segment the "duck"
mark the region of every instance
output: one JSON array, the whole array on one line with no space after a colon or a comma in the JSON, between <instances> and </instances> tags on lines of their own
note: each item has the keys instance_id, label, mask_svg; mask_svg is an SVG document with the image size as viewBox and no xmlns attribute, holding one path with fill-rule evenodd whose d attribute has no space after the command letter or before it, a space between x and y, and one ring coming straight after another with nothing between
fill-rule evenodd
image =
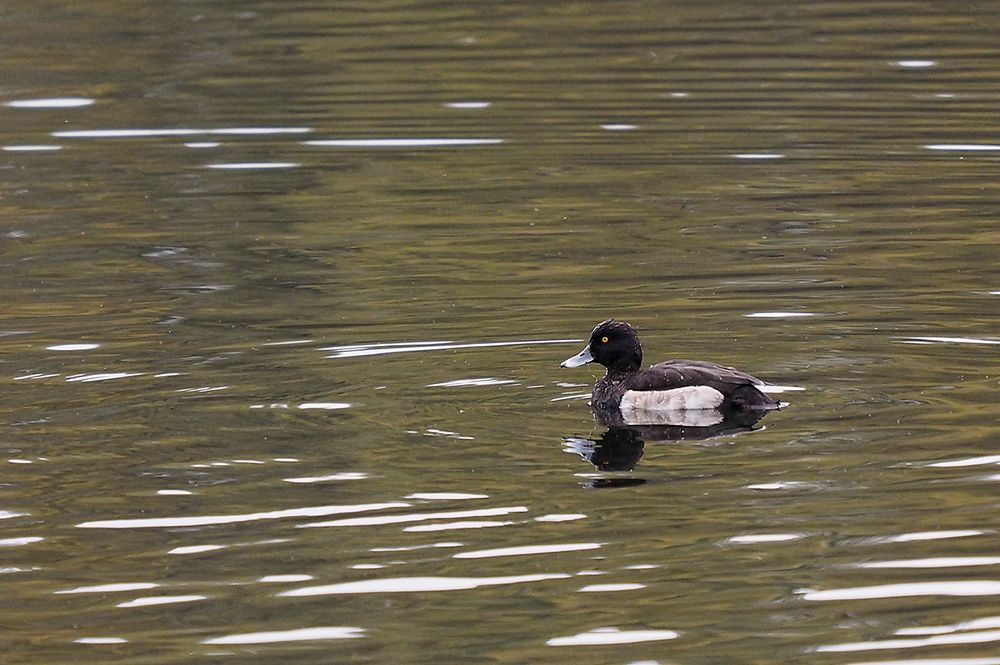
<instances>
[{"instance_id":1,"label":"duck","mask_svg":"<svg viewBox=\"0 0 1000 665\"><path fill-rule=\"evenodd\" d=\"M627 424L657 423L694 424L712 424L723 417L778 409L781 405L763 392L767 385L764 381L737 369L709 362L692 360L670 360L642 368L642 351L637 331L627 322L606 319L594 328L584 349L560 364L561 368L575 368L594 361L607 369L606 374L594 384L590 405L596 414L613 414Z\"/></svg>"}]
</instances>

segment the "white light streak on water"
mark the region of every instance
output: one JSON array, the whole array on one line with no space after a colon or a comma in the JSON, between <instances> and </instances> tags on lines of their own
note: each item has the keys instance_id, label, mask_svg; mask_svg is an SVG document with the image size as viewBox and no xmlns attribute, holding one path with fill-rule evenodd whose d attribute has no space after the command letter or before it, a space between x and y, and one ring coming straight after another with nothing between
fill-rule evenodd
<instances>
[{"instance_id":1,"label":"white light streak on water","mask_svg":"<svg viewBox=\"0 0 1000 665\"><path fill-rule=\"evenodd\" d=\"M372 526L442 519L459 519L481 517L489 517L516 513L527 512L528 508L523 506L508 507L460 511L447 511L431 513L418 513L399 515L348 518L330 521L312 523L299 525L299 528L325 527L362 526Z\"/></svg>"},{"instance_id":2,"label":"white light streak on water","mask_svg":"<svg viewBox=\"0 0 1000 665\"><path fill-rule=\"evenodd\" d=\"M968 557L939 557L916 559L909 559L866 562L856 564L852 567L870 569L913 569L936 568L965 567L971 566L1000 565L1000 557L990 556L970 556Z\"/></svg>"},{"instance_id":3,"label":"white light streak on water","mask_svg":"<svg viewBox=\"0 0 1000 665\"><path fill-rule=\"evenodd\" d=\"M73 351L92 350L100 347L100 344L94 343L70 343L66 344L61 344L44 347L48 350L57 351Z\"/></svg>"},{"instance_id":4,"label":"white light streak on water","mask_svg":"<svg viewBox=\"0 0 1000 665\"><path fill-rule=\"evenodd\" d=\"M772 384L761 384L756 387L762 392L770 394L779 394L789 392L805 391L805 387L793 386L788 386Z\"/></svg>"},{"instance_id":5,"label":"white light streak on water","mask_svg":"<svg viewBox=\"0 0 1000 665\"><path fill-rule=\"evenodd\" d=\"M785 154L775 153L737 153L730 156L737 159L746 160L770 160L781 159L785 157Z\"/></svg>"},{"instance_id":6,"label":"white light streak on water","mask_svg":"<svg viewBox=\"0 0 1000 665\"><path fill-rule=\"evenodd\" d=\"M91 593L111 593L141 590L146 590L161 587L156 583L113 583L99 585L78 587L69 589L52 592L56 595L72 594Z\"/></svg>"},{"instance_id":7,"label":"white light streak on water","mask_svg":"<svg viewBox=\"0 0 1000 665\"><path fill-rule=\"evenodd\" d=\"M368 551L375 553L407 552L431 548L454 548L464 546L464 543L456 542L441 542L424 545L393 547L378 547L372 548Z\"/></svg>"},{"instance_id":8,"label":"white light streak on water","mask_svg":"<svg viewBox=\"0 0 1000 665\"><path fill-rule=\"evenodd\" d=\"M229 546L223 545L193 545L191 546L181 546L173 548L167 551L167 554L174 555L180 555L195 554L225 549Z\"/></svg>"},{"instance_id":9,"label":"white light streak on water","mask_svg":"<svg viewBox=\"0 0 1000 665\"><path fill-rule=\"evenodd\" d=\"M483 521L470 520L464 521L451 522L436 524L410 526L403 529L406 532L433 532L451 530L474 529L499 527L514 524L514 522L506 521Z\"/></svg>"},{"instance_id":10,"label":"white light streak on water","mask_svg":"<svg viewBox=\"0 0 1000 665\"><path fill-rule=\"evenodd\" d=\"M422 500L463 500L482 499L489 498L488 495L481 494L461 493L437 492L421 492L411 494L404 497L405 499Z\"/></svg>"},{"instance_id":11,"label":"white light streak on water","mask_svg":"<svg viewBox=\"0 0 1000 665\"><path fill-rule=\"evenodd\" d=\"M762 534L735 536L727 539L727 542L739 544L756 544L763 543L786 542L803 538L805 534L786 533L788 534Z\"/></svg>"},{"instance_id":12,"label":"white light streak on water","mask_svg":"<svg viewBox=\"0 0 1000 665\"><path fill-rule=\"evenodd\" d=\"M488 138L407 138L386 139L347 139L317 140L303 141L304 145L327 147L385 148L400 148L449 147L487 145L502 144L504 139Z\"/></svg>"},{"instance_id":13,"label":"white light streak on water","mask_svg":"<svg viewBox=\"0 0 1000 665\"><path fill-rule=\"evenodd\" d=\"M341 402L308 402L306 403L302 403L297 407L301 410L338 410L350 408L352 404Z\"/></svg>"},{"instance_id":14,"label":"white light streak on water","mask_svg":"<svg viewBox=\"0 0 1000 665\"><path fill-rule=\"evenodd\" d=\"M66 382L74 382L85 383L112 380L137 376L141 376L145 373L139 372L110 372L106 373L84 374L67 376L65 379Z\"/></svg>"},{"instance_id":15,"label":"white light streak on water","mask_svg":"<svg viewBox=\"0 0 1000 665\"><path fill-rule=\"evenodd\" d=\"M941 343L964 344L996 345L1000 345L1000 339L982 338L958 337L921 336L899 338L905 342L914 343Z\"/></svg>"},{"instance_id":16,"label":"white light streak on water","mask_svg":"<svg viewBox=\"0 0 1000 665\"><path fill-rule=\"evenodd\" d=\"M580 339L556 339L552 340L528 340L501 342L459 343L447 341L407 343L383 343L367 345L359 345L323 347L319 351L332 351L336 352L327 358L348 358L369 356L398 353L461 349L551 344L579 343Z\"/></svg>"},{"instance_id":17,"label":"white light streak on water","mask_svg":"<svg viewBox=\"0 0 1000 665\"><path fill-rule=\"evenodd\" d=\"M286 478L282 480L285 482L303 484L308 484L335 481L358 480L365 479L369 477L368 473L356 472L341 472L332 474L320 476Z\"/></svg>"},{"instance_id":18,"label":"white light streak on water","mask_svg":"<svg viewBox=\"0 0 1000 665\"><path fill-rule=\"evenodd\" d=\"M669 640L675 639L680 636L676 631L668 630L640 630L622 631L616 628L598 628L571 636L552 638L545 643L549 646L595 646L629 644L643 642Z\"/></svg>"},{"instance_id":19,"label":"white light streak on water","mask_svg":"<svg viewBox=\"0 0 1000 665\"><path fill-rule=\"evenodd\" d=\"M308 587L282 592L277 595L288 597L302 597L339 594L400 593L431 591L443 591L466 590L487 586L507 585L570 578L565 574L533 574L527 575L496 577L413 577L378 579Z\"/></svg>"},{"instance_id":20,"label":"white light streak on water","mask_svg":"<svg viewBox=\"0 0 1000 665\"><path fill-rule=\"evenodd\" d=\"M46 98L23 100L15 100L4 103L5 106L13 108L26 108L37 109L42 108L47 109L84 107L94 104L95 100L90 98L70 97L63 98Z\"/></svg>"},{"instance_id":21,"label":"white light streak on water","mask_svg":"<svg viewBox=\"0 0 1000 665\"><path fill-rule=\"evenodd\" d=\"M146 607L151 606L191 602L208 599L202 595L179 595L177 596L163 596L143 597L117 604L116 607L121 608Z\"/></svg>"},{"instance_id":22,"label":"white light streak on water","mask_svg":"<svg viewBox=\"0 0 1000 665\"><path fill-rule=\"evenodd\" d=\"M27 144L23 145L11 145L3 146L3 150L9 152L47 152L58 151L62 149L62 145L36 145Z\"/></svg>"},{"instance_id":23,"label":"white light streak on water","mask_svg":"<svg viewBox=\"0 0 1000 665\"><path fill-rule=\"evenodd\" d=\"M97 528L118 529L141 528L171 528L231 524L274 519L320 517L329 515L380 510L395 508L410 507L410 503L396 502L336 506L327 506L311 507L242 514L178 517L105 520L90 521L77 524L77 528Z\"/></svg>"},{"instance_id":24,"label":"white light streak on water","mask_svg":"<svg viewBox=\"0 0 1000 665\"><path fill-rule=\"evenodd\" d=\"M218 170L260 170L291 169L300 166L300 163L294 162L241 162L237 163L218 163L205 165L206 168Z\"/></svg>"},{"instance_id":25,"label":"white light streak on water","mask_svg":"<svg viewBox=\"0 0 1000 665\"><path fill-rule=\"evenodd\" d=\"M514 380L499 379L488 377L478 378L461 379L437 383L429 384L425 387L460 387L483 386L517 384L518 382Z\"/></svg>"},{"instance_id":26,"label":"white light streak on water","mask_svg":"<svg viewBox=\"0 0 1000 665\"><path fill-rule=\"evenodd\" d=\"M294 134L304 134L312 132L312 128L304 127L237 127L233 128L221 128L209 130L205 130L203 133L214 135L246 135L250 136L271 135Z\"/></svg>"},{"instance_id":27,"label":"white light streak on water","mask_svg":"<svg viewBox=\"0 0 1000 665\"><path fill-rule=\"evenodd\" d=\"M985 465L993 465L1000 464L1000 455L986 455L955 460L938 462L928 464L929 467L951 468L972 466Z\"/></svg>"},{"instance_id":28,"label":"white light streak on water","mask_svg":"<svg viewBox=\"0 0 1000 665\"><path fill-rule=\"evenodd\" d=\"M607 584L599 584L587 585L577 590L579 592L614 592L643 589L647 585L636 583L622 583L616 584L611 583Z\"/></svg>"},{"instance_id":29,"label":"white light streak on water","mask_svg":"<svg viewBox=\"0 0 1000 665\"><path fill-rule=\"evenodd\" d=\"M592 393L588 392L586 393L581 393L569 395L566 395L555 398L550 399L550 402L555 402L571 400L575 400L588 399L592 397Z\"/></svg>"},{"instance_id":30,"label":"white light streak on water","mask_svg":"<svg viewBox=\"0 0 1000 665\"><path fill-rule=\"evenodd\" d=\"M285 631L271 631L228 635L204 640L201 644L214 645L243 645L338 639L351 639L364 637L365 629L356 627L315 627L289 630Z\"/></svg>"},{"instance_id":31,"label":"white light streak on water","mask_svg":"<svg viewBox=\"0 0 1000 665\"><path fill-rule=\"evenodd\" d=\"M979 530L941 530L943 531L919 532L907 533L885 538L882 542L912 542L934 540L946 539L984 535L986 532Z\"/></svg>"},{"instance_id":32,"label":"white light streak on water","mask_svg":"<svg viewBox=\"0 0 1000 665\"><path fill-rule=\"evenodd\" d=\"M312 132L310 128L273 127L275 128L233 128L211 129L183 128L119 129L73 130L52 132L51 136L63 138L138 138L207 135L262 135L285 134L298 134Z\"/></svg>"},{"instance_id":33,"label":"white light streak on water","mask_svg":"<svg viewBox=\"0 0 1000 665\"><path fill-rule=\"evenodd\" d=\"M21 537L19 538L12 538L0 539L0 547L11 547L22 546L42 541L45 538L39 537Z\"/></svg>"},{"instance_id":34,"label":"white light streak on water","mask_svg":"<svg viewBox=\"0 0 1000 665\"><path fill-rule=\"evenodd\" d=\"M816 316L816 313L802 312L789 312L775 311L773 312L757 312L744 315L747 318L800 318Z\"/></svg>"},{"instance_id":35,"label":"white light streak on water","mask_svg":"<svg viewBox=\"0 0 1000 665\"><path fill-rule=\"evenodd\" d=\"M963 581L899 583L892 584L845 588L820 591L807 590L799 592L804 600L816 601L865 600L869 599L926 596L942 596L955 597L1000 595L1000 581Z\"/></svg>"},{"instance_id":36,"label":"white light streak on water","mask_svg":"<svg viewBox=\"0 0 1000 665\"><path fill-rule=\"evenodd\" d=\"M806 483L799 481L776 481L778 482L752 484L747 486L748 489L771 491L776 490L797 489L808 485Z\"/></svg>"},{"instance_id":37,"label":"white light streak on water","mask_svg":"<svg viewBox=\"0 0 1000 665\"><path fill-rule=\"evenodd\" d=\"M960 151L973 152L1000 151L1000 144L929 144L924 146L926 149L942 151Z\"/></svg>"},{"instance_id":38,"label":"white light streak on water","mask_svg":"<svg viewBox=\"0 0 1000 665\"><path fill-rule=\"evenodd\" d=\"M305 574L278 574L260 577L257 581L261 583L289 583L309 581L315 578L311 575Z\"/></svg>"},{"instance_id":39,"label":"white light streak on water","mask_svg":"<svg viewBox=\"0 0 1000 665\"><path fill-rule=\"evenodd\" d=\"M603 545L600 543L569 543L563 544L519 546L462 552L452 556L457 559L474 559L500 557L544 554L598 549Z\"/></svg>"}]
</instances>

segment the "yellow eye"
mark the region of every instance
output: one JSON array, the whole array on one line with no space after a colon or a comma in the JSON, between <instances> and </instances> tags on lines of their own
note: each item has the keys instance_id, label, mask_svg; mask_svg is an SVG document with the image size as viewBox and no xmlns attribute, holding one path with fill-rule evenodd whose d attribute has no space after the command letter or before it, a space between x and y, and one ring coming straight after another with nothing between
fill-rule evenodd
<instances>
[{"instance_id":1,"label":"yellow eye","mask_svg":"<svg viewBox=\"0 0 1000 665\"><path fill-rule=\"evenodd\" d=\"M610 339L606 336L603 336L601 339L602 343L607 343L609 340Z\"/></svg>"}]
</instances>

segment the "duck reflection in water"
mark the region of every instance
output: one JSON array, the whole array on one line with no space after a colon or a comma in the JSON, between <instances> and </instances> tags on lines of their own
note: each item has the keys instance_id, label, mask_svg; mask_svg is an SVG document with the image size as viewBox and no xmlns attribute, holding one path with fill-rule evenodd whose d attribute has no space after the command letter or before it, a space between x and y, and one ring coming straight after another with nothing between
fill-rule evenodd
<instances>
[{"instance_id":1,"label":"duck reflection in water","mask_svg":"<svg viewBox=\"0 0 1000 665\"><path fill-rule=\"evenodd\" d=\"M597 439L578 437L564 437L564 451L578 454L603 472L625 472L634 470L643 456L645 443L660 443L686 440L697 441L754 430L756 423L769 412L760 410L727 412L707 411L684 413L682 421L671 424L667 422L666 413L662 423L637 425L625 423L619 410L592 409L595 419L608 429ZM617 487L643 484L645 480L637 478L603 478L590 483L592 487Z\"/></svg>"}]
</instances>

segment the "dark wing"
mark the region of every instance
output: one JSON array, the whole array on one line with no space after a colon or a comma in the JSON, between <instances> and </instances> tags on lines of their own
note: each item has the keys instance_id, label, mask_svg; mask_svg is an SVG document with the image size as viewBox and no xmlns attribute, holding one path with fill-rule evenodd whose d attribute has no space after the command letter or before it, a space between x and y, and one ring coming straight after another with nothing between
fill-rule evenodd
<instances>
[{"instance_id":1,"label":"dark wing","mask_svg":"<svg viewBox=\"0 0 1000 665\"><path fill-rule=\"evenodd\" d=\"M735 369L704 361L673 360L656 364L631 376L626 383L626 388L634 390L665 390L686 386L707 385L720 390L723 394L727 394L738 386L750 384L760 385L764 382L748 374Z\"/></svg>"}]
</instances>

